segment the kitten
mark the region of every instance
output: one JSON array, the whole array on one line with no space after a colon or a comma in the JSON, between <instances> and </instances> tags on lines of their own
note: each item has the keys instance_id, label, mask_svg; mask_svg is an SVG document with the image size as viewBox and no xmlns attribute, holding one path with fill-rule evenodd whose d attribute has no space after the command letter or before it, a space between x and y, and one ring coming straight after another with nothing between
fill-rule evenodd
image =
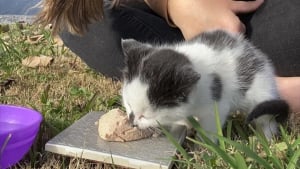
<instances>
[{"instance_id":1,"label":"kitten","mask_svg":"<svg viewBox=\"0 0 300 169\"><path fill-rule=\"evenodd\" d=\"M278 125L277 121L283 120L287 117L289 110L287 103L279 98L272 65L268 59L261 51L257 49L241 35L235 35L222 31L213 31L204 33L189 41L180 42L175 44L161 45L157 46L139 42L134 40L122 40L122 46L126 61L126 66L123 73L124 77L122 92L123 103L126 109L128 116L134 124L141 128L154 127L158 125L157 121L164 125L171 125L190 116L196 117L204 130L214 133L216 133L216 129L214 109L214 104L217 104L220 116L221 124L223 126L231 111L239 110L248 113L247 121L255 121L256 125L260 126L266 137L270 139L272 135L278 132Z\"/></svg>"}]
</instances>

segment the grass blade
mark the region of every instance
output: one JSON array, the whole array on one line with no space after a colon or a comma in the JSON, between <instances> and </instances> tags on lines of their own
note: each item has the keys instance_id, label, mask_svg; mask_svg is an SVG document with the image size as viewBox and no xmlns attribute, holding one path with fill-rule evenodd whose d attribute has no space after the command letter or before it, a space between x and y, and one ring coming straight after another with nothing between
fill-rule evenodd
<instances>
[{"instance_id":1,"label":"grass blade","mask_svg":"<svg viewBox=\"0 0 300 169\"><path fill-rule=\"evenodd\" d=\"M191 158L186 151L176 140L159 122L158 121L158 123L162 131L166 136L169 141L174 145L184 158L185 159L189 162Z\"/></svg>"},{"instance_id":2,"label":"grass blade","mask_svg":"<svg viewBox=\"0 0 300 169\"><path fill-rule=\"evenodd\" d=\"M224 141L233 146L238 150L245 153L248 156L253 159L265 168L268 169L273 169L273 167L265 160L257 155L257 153L253 151L248 147L247 146L233 141L224 137L219 137L218 135L219 139L225 140Z\"/></svg>"},{"instance_id":3,"label":"grass blade","mask_svg":"<svg viewBox=\"0 0 300 169\"><path fill-rule=\"evenodd\" d=\"M245 133L241 126L239 125L241 124L235 124L234 127L238 134L241 138L242 139L247 140L248 138L248 137Z\"/></svg>"},{"instance_id":4,"label":"grass blade","mask_svg":"<svg viewBox=\"0 0 300 169\"><path fill-rule=\"evenodd\" d=\"M274 166L274 168L280 169L284 168L282 164L280 163L280 159L275 156L270 156L272 157L269 157L272 162Z\"/></svg>"},{"instance_id":5,"label":"grass blade","mask_svg":"<svg viewBox=\"0 0 300 169\"><path fill-rule=\"evenodd\" d=\"M234 158L227 154L227 153L225 150L225 148L223 149L220 148L217 144L212 141L206 136L206 132L202 129L198 122L192 117L189 117L188 120L197 132L198 136L199 134L201 138L204 142L203 143L194 139L188 138L187 139L194 142L194 143L202 146L205 147L210 150L214 152L224 159L224 160L234 168L238 167L236 166Z\"/></svg>"},{"instance_id":6,"label":"grass blade","mask_svg":"<svg viewBox=\"0 0 300 169\"><path fill-rule=\"evenodd\" d=\"M222 127L221 123L220 118L218 107L216 101L214 104L215 120L216 122L217 134L222 137L223 137ZM220 140L218 140L220 145L220 148L224 150L225 150L225 145L224 141Z\"/></svg>"},{"instance_id":7,"label":"grass blade","mask_svg":"<svg viewBox=\"0 0 300 169\"><path fill-rule=\"evenodd\" d=\"M233 157L229 155L226 151L222 150L219 146L215 146L215 144L209 144L203 143L194 139L187 137L187 139L195 143L196 144L197 144L206 148L220 156L220 157L232 167L238 169L239 169L237 165L236 166L236 162Z\"/></svg>"},{"instance_id":8,"label":"grass blade","mask_svg":"<svg viewBox=\"0 0 300 169\"><path fill-rule=\"evenodd\" d=\"M262 146L264 150L267 154L267 156L270 156L272 154L270 150L268 141L267 140L264 135L263 135L258 132L250 125L249 124L249 128L252 130L259 142Z\"/></svg>"},{"instance_id":9,"label":"grass blade","mask_svg":"<svg viewBox=\"0 0 300 169\"><path fill-rule=\"evenodd\" d=\"M233 124L232 120L228 120L226 130L226 137L230 139L231 138L232 128L232 124Z\"/></svg>"},{"instance_id":10,"label":"grass blade","mask_svg":"<svg viewBox=\"0 0 300 169\"><path fill-rule=\"evenodd\" d=\"M235 155L235 160L237 164L238 169L246 169L247 168L246 161L245 160L239 152L236 152Z\"/></svg>"},{"instance_id":11,"label":"grass blade","mask_svg":"<svg viewBox=\"0 0 300 169\"><path fill-rule=\"evenodd\" d=\"M207 144L212 145L214 144L214 146L219 146L216 144L212 141L205 135L207 135L205 131L203 130L198 122L199 121L197 121L192 117L188 117L188 120L196 131L197 131L197 135L200 136L203 141Z\"/></svg>"},{"instance_id":12,"label":"grass blade","mask_svg":"<svg viewBox=\"0 0 300 169\"><path fill-rule=\"evenodd\" d=\"M293 150L297 148L297 146L300 146L300 138L296 140L291 146L291 147Z\"/></svg>"},{"instance_id":13,"label":"grass blade","mask_svg":"<svg viewBox=\"0 0 300 169\"><path fill-rule=\"evenodd\" d=\"M286 155L287 153L287 158L290 158L294 153L292 145L290 143L291 138L289 137L281 125L280 128L279 128L284 142L286 143L287 147L287 151Z\"/></svg>"},{"instance_id":14,"label":"grass blade","mask_svg":"<svg viewBox=\"0 0 300 169\"><path fill-rule=\"evenodd\" d=\"M297 161L299 160L300 153L300 149L298 149L294 154L290 160L288 165L287 168L288 169L293 169L297 168L296 165L297 165Z\"/></svg>"},{"instance_id":15,"label":"grass blade","mask_svg":"<svg viewBox=\"0 0 300 169\"><path fill-rule=\"evenodd\" d=\"M90 101L89 99L88 101L85 105L83 109L85 113L86 112L89 112L95 104L96 103L97 95L98 97L98 92L97 92L91 97Z\"/></svg>"}]
</instances>

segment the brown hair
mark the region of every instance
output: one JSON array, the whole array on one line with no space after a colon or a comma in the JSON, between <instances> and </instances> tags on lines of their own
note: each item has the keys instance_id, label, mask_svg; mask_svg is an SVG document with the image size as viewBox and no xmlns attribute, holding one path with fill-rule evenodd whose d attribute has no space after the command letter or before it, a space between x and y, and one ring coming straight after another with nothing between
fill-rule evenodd
<instances>
[{"instance_id":1,"label":"brown hair","mask_svg":"<svg viewBox=\"0 0 300 169\"><path fill-rule=\"evenodd\" d=\"M103 11L103 0L44 0L41 12L37 15L37 19L35 23L41 24L41 25L45 26L52 23L52 30L54 34L55 34L64 29L74 34L82 35L87 29L88 24L92 23L93 21L97 21L101 20L104 16ZM116 7L120 4L120 0L112 0L112 7Z\"/></svg>"}]
</instances>

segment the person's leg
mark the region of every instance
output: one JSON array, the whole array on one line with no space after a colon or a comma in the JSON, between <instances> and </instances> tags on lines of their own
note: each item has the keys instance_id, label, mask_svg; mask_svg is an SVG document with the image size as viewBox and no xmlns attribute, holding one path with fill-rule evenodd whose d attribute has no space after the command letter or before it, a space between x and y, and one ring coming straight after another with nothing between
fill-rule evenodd
<instances>
[{"instance_id":1,"label":"person's leg","mask_svg":"<svg viewBox=\"0 0 300 169\"><path fill-rule=\"evenodd\" d=\"M252 17L248 23L246 23L248 31L248 35L250 39L256 46L264 51L271 59L274 64L276 72L278 76L300 76L300 10L299 11L300 4L300 0L265 0L264 4L254 13Z\"/></svg>"},{"instance_id":2,"label":"person's leg","mask_svg":"<svg viewBox=\"0 0 300 169\"><path fill-rule=\"evenodd\" d=\"M300 0L290 0L286 1L278 0L266 0L262 7L251 16L247 15L244 19L246 18L247 34L249 38L255 45L266 53L274 64L277 75L278 75L277 82L278 89L281 97L288 102L293 112L300 112L300 94L299 90L300 86L300 56L299 58L300 50Z\"/></svg>"},{"instance_id":3,"label":"person's leg","mask_svg":"<svg viewBox=\"0 0 300 169\"><path fill-rule=\"evenodd\" d=\"M140 41L152 43L159 43L172 42L183 39L183 38L179 30L169 27L165 20L153 13L147 5L143 2L132 5L122 6L116 9L110 9L110 4L105 4L104 9L105 15L103 20L89 25L88 31L82 36L73 35L68 32L62 32L60 35L65 44L69 48L82 59L86 62L88 66L105 75L110 77L119 78L121 77L121 71L124 65L123 60L124 59L120 43L122 38L132 38Z\"/></svg>"},{"instance_id":4,"label":"person's leg","mask_svg":"<svg viewBox=\"0 0 300 169\"><path fill-rule=\"evenodd\" d=\"M300 112L300 91L299 93L300 85L300 77L279 77L275 80L277 80L277 84L281 98L287 101L288 105L289 104L292 111L293 112Z\"/></svg>"}]
</instances>

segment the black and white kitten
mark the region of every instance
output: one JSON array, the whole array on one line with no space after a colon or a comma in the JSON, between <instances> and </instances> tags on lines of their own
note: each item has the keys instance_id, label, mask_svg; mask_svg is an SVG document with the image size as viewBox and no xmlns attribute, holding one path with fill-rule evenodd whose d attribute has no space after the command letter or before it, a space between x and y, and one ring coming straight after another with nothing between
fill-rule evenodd
<instances>
[{"instance_id":1,"label":"black and white kitten","mask_svg":"<svg viewBox=\"0 0 300 169\"><path fill-rule=\"evenodd\" d=\"M129 118L140 128L154 127L158 125L157 121L164 125L170 125L176 122L184 120L189 116L193 116L198 119L201 126L206 130L210 132L216 132L215 116L214 111L214 104L217 103L222 126L224 124L231 111L240 110L248 113L247 121L251 121L255 119L256 125L259 125L267 138L271 138L272 134L276 134L278 125L276 119L281 120L287 117L289 108L285 101L280 100L276 85L275 78L272 65L266 56L251 44L241 35L235 35L227 33L223 31L212 31L200 35L189 41L186 41L171 45L162 45L156 46L139 42L131 39L122 41L122 46L126 59L126 67L124 71L124 79L122 91L123 103Z\"/></svg>"}]
</instances>

